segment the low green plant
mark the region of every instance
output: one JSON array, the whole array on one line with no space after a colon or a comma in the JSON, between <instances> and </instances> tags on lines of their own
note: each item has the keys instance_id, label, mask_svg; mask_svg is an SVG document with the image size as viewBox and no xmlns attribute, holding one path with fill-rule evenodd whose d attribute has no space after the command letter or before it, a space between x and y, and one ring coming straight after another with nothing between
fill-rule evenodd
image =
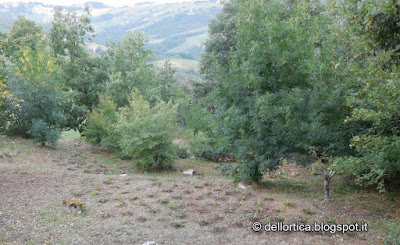
<instances>
[{"instance_id":1,"label":"low green plant","mask_svg":"<svg viewBox=\"0 0 400 245\"><path fill-rule=\"evenodd\" d=\"M242 195L241 201L247 200L246 199L249 195L249 194L247 191L246 193Z\"/></svg>"},{"instance_id":2,"label":"low green plant","mask_svg":"<svg viewBox=\"0 0 400 245\"><path fill-rule=\"evenodd\" d=\"M97 194L97 192L96 191L92 191L91 195L94 196L98 195Z\"/></svg>"},{"instance_id":3,"label":"low green plant","mask_svg":"<svg viewBox=\"0 0 400 245\"><path fill-rule=\"evenodd\" d=\"M281 213L278 213L277 217L278 219L278 221L283 221L283 217Z\"/></svg>"},{"instance_id":4,"label":"low green plant","mask_svg":"<svg viewBox=\"0 0 400 245\"><path fill-rule=\"evenodd\" d=\"M257 209L253 216L253 219L257 219L258 215L258 211L259 212Z\"/></svg>"},{"instance_id":5,"label":"low green plant","mask_svg":"<svg viewBox=\"0 0 400 245\"><path fill-rule=\"evenodd\" d=\"M175 220L174 222L174 226L177 227L181 227L182 225L182 221L180 220Z\"/></svg>"},{"instance_id":6,"label":"low green plant","mask_svg":"<svg viewBox=\"0 0 400 245\"><path fill-rule=\"evenodd\" d=\"M102 196L99 197L99 202L102 203L106 202L105 201L104 197Z\"/></svg>"},{"instance_id":7,"label":"low green plant","mask_svg":"<svg viewBox=\"0 0 400 245\"><path fill-rule=\"evenodd\" d=\"M161 203L166 204L168 202L167 197L168 196L163 195L161 198Z\"/></svg>"},{"instance_id":8,"label":"low green plant","mask_svg":"<svg viewBox=\"0 0 400 245\"><path fill-rule=\"evenodd\" d=\"M257 202L258 206L261 206L262 204L260 197L259 199L258 197Z\"/></svg>"},{"instance_id":9,"label":"low green plant","mask_svg":"<svg viewBox=\"0 0 400 245\"><path fill-rule=\"evenodd\" d=\"M133 91L130 98L129 105L118 109L118 120L113 125L118 136L118 145L122 154L131 157L134 164L139 168L145 170L155 170L172 169L174 160L176 157L176 153L173 148L172 141L172 135L174 131L174 123L176 110L176 106L171 103L160 102L153 106L146 100L142 96L138 91Z\"/></svg>"}]
</instances>

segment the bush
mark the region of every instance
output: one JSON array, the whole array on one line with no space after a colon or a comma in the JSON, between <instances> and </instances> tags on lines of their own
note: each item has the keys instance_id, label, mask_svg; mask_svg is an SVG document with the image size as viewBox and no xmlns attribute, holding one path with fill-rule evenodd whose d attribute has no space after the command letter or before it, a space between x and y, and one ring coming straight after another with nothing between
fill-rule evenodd
<instances>
[{"instance_id":1,"label":"bush","mask_svg":"<svg viewBox=\"0 0 400 245\"><path fill-rule=\"evenodd\" d=\"M180 145L175 145L175 151L178 157L178 158L182 159L189 158L190 156L190 155L187 149L179 146Z\"/></svg>"},{"instance_id":2,"label":"bush","mask_svg":"<svg viewBox=\"0 0 400 245\"><path fill-rule=\"evenodd\" d=\"M199 131L196 135L192 137L192 140L190 144L192 153L193 153L195 157L201 158L212 161L217 162L221 161L230 155L225 152L225 147L223 143L219 142L215 142L215 140L214 140L205 133L201 131Z\"/></svg>"},{"instance_id":3,"label":"bush","mask_svg":"<svg viewBox=\"0 0 400 245\"><path fill-rule=\"evenodd\" d=\"M118 113L118 121L114 125L116 131L118 136L118 144L122 154L132 157L134 164L138 167L145 170L151 170L172 169L173 160L177 157L172 142L172 134L174 130L174 121L176 110L176 106L172 106L170 103L160 102L153 107L135 90L131 96L129 105L120 109Z\"/></svg>"},{"instance_id":4,"label":"bush","mask_svg":"<svg viewBox=\"0 0 400 245\"><path fill-rule=\"evenodd\" d=\"M42 143L42 145L45 145L45 141L54 146L57 145L57 142L61 135L61 130L57 128L52 127L45 122L41 119L33 119L32 121L32 125L31 134L34 138L34 142L37 143Z\"/></svg>"},{"instance_id":5,"label":"bush","mask_svg":"<svg viewBox=\"0 0 400 245\"><path fill-rule=\"evenodd\" d=\"M118 146L118 138L116 134L115 130L112 125L117 122L117 115L116 106L112 100L108 97L100 96L100 102L98 108L88 114L85 128L84 133L85 138L91 143L97 145L105 146L115 150Z\"/></svg>"}]
</instances>

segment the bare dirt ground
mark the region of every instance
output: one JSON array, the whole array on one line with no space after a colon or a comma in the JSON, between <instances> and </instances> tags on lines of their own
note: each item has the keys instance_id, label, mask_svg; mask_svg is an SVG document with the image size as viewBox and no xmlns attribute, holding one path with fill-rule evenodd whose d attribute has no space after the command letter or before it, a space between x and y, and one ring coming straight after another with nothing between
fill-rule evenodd
<instances>
[{"instance_id":1,"label":"bare dirt ground","mask_svg":"<svg viewBox=\"0 0 400 245\"><path fill-rule=\"evenodd\" d=\"M73 145L78 139L65 135L56 148L36 146L30 140L6 137L0 137L0 151L8 152L5 158L0 158L0 244L142 244L147 241L154 241L158 244L380 244L388 235L389 225L400 219L399 196L389 196L359 189L348 192L344 191L345 180L335 184L332 203L322 203L323 196L321 176L310 176L304 168L287 165L282 168L280 176L266 179L262 185L255 185L243 191L231 178L224 177L214 169L215 163L195 159L177 160L176 165L178 171L158 174L143 173L133 168L130 161L117 159L108 153L97 150L87 144ZM312 224L316 222L335 224L361 222L368 222L368 232L355 232L343 234L297 232L255 232L250 228L255 220L262 223L273 222ZM78 199L85 203L85 211L80 214L62 206L63 199ZM182 171L190 168L196 169L200 174L193 176L183 176Z\"/></svg>"}]
</instances>

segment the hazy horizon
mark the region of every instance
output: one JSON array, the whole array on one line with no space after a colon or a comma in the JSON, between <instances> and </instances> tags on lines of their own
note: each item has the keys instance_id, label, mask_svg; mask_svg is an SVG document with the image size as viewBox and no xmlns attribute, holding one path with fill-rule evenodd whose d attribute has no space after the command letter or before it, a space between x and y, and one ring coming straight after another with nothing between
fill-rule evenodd
<instances>
[{"instance_id":1,"label":"hazy horizon","mask_svg":"<svg viewBox=\"0 0 400 245\"><path fill-rule=\"evenodd\" d=\"M8 0L0 0L0 4L7 3L20 3L39 2L44 4L55 5L67 6L76 5L82 5L86 2L100 2L106 5L118 7L125 6L133 6L138 3L144 2L165 3L170 3L189 2L193 2L197 0L121 0L117 1L113 0L89 0L82 2L84 1L78 0L20 0L16 1Z\"/></svg>"}]
</instances>

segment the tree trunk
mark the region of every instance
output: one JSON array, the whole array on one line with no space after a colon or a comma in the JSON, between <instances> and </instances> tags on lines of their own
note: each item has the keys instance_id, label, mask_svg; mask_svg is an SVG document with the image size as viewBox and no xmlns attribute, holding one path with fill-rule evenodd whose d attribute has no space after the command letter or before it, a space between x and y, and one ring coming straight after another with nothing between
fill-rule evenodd
<instances>
[{"instance_id":1,"label":"tree trunk","mask_svg":"<svg viewBox=\"0 0 400 245\"><path fill-rule=\"evenodd\" d=\"M335 175L336 172L331 170L329 172L326 170L324 170L324 181L325 197L325 201L328 202L330 198L330 182L331 178Z\"/></svg>"}]
</instances>

